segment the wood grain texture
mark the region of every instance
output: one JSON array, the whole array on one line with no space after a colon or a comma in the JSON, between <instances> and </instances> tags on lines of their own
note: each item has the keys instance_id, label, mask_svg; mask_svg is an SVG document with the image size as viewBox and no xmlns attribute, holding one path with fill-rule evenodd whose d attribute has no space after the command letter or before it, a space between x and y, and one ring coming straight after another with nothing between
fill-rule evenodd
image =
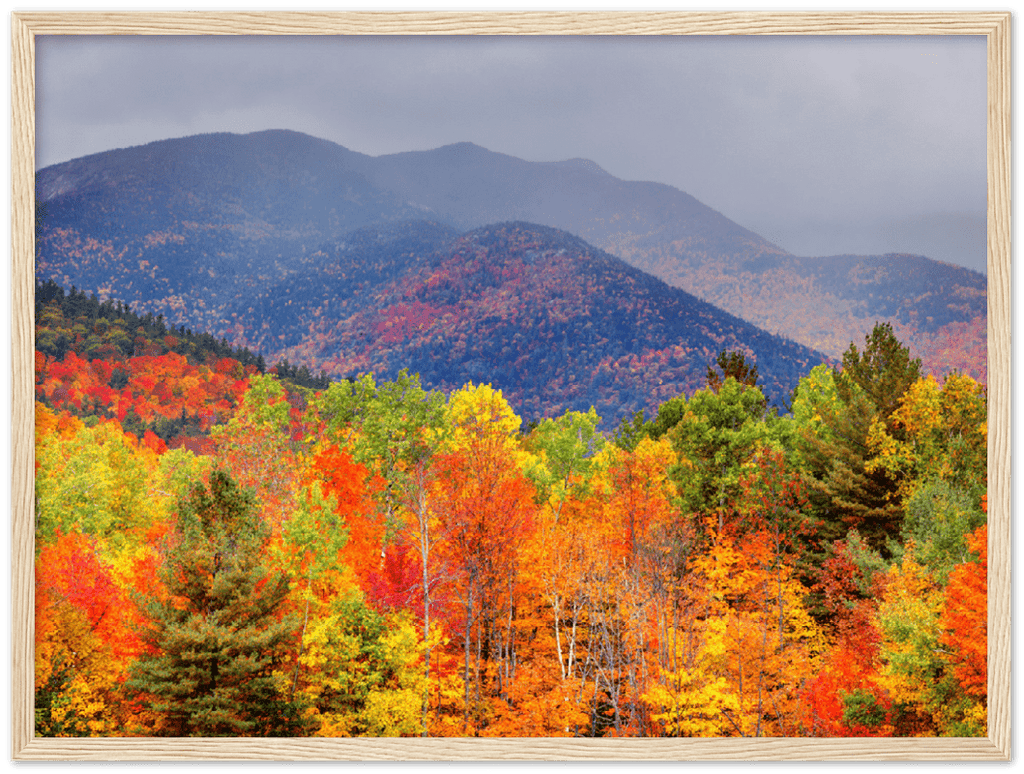
<instances>
[{"instance_id":1,"label":"wood grain texture","mask_svg":"<svg viewBox=\"0 0 1024 774\"><path fill-rule=\"evenodd\" d=\"M790 760L906 761L915 760L1004 760L1003 756L987 739L807 739L803 738L715 739L574 739L549 738L511 739L330 739L306 738L294 739L35 739L16 757L21 760L205 760L209 761L286 759L296 761L341 760L393 761L398 760L478 760L517 761L590 760L683 761Z\"/></svg>"},{"instance_id":2,"label":"wood grain texture","mask_svg":"<svg viewBox=\"0 0 1024 774\"><path fill-rule=\"evenodd\" d=\"M882 760L1010 760L1011 541L1010 534L1010 13L1003 13L441 13L184 13L16 13L12 15L12 204L13 328L12 645L12 757L17 760L481 760ZM232 35L352 34L715 35L986 35L988 48L989 510L989 730L987 739L703 739L685 740L457 739L343 740L339 739L223 740L197 739L33 739L33 495L34 491L33 320L34 36L43 34Z\"/></svg>"},{"instance_id":3,"label":"wood grain texture","mask_svg":"<svg viewBox=\"0 0 1024 774\"><path fill-rule=\"evenodd\" d=\"M373 12L209 13L197 12L137 13L96 13L24 13L17 16L37 34L271 34L275 35L362 34L483 34L694 35L828 35L889 35L988 34L1008 13L850 13L668 12L636 13L624 12L519 12L507 13Z\"/></svg>"},{"instance_id":4,"label":"wood grain texture","mask_svg":"<svg viewBox=\"0 0 1024 774\"><path fill-rule=\"evenodd\" d=\"M34 609L34 361L34 139L35 133L34 96L34 40L27 26L12 18L12 194L12 408L12 592L12 747L15 754L31 740L34 720L33 619Z\"/></svg>"},{"instance_id":5,"label":"wood grain texture","mask_svg":"<svg viewBox=\"0 0 1024 774\"><path fill-rule=\"evenodd\" d=\"M1011 231L1010 64L1011 60L1010 19L1007 15L988 36L988 235L988 415L989 534L988 623L988 738L1010 758L1011 690L1010 686L1012 637L1010 604L1012 591L1010 572L1012 559L1010 462L1011 450L1010 407L1011 403L1010 352L1011 310Z\"/></svg>"}]
</instances>

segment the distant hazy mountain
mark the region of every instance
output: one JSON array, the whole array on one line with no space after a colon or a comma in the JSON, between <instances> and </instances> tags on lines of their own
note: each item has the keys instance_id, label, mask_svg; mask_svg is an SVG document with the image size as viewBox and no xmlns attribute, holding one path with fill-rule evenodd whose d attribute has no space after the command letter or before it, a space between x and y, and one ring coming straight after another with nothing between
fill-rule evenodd
<instances>
[{"instance_id":1,"label":"distant hazy mountain","mask_svg":"<svg viewBox=\"0 0 1024 774\"><path fill-rule=\"evenodd\" d=\"M465 142L429 151L395 154L357 162L362 173L377 185L465 229L505 220L522 220L570 231L595 244L627 237L646 243L686 240L692 245L690 257L716 260L787 254L757 235L745 229L682 191L660 183L623 181L606 173L595 163L581 159L551 163L528 162Z\"/></svg>"},{"instance_id":2,"label":"distant hazy mountain","mask_svg":"<svg viewBox=\"0 0 1024 774\"><path fill-rule=\"evenodd\" d=\"M987 376L987 278L978 272L915 255L901 254L799 258L792 256L765 256L750 260L714 262L687 260L678 245L668 243L644 248L621 243L603 247L677 286L681 287L767 330L783 334L838 359L853 341L859 346L877 322L889 321L898 335L922 361L926 370L939 375L957 369L985 381Z\"/></svg>"},{"instance_id":3,"label":"distant hazy mountain","mask_svg":"<svg viewBox=\"0 0 1024 774\"><path fill-rule=\"evenodd\" d=\"M584 159L547 163L528 162L465 143L427 151L371 157L296 132L272 131L246 135L202 135L93 155L39 171L36 194L44 207L37 270L39 277L125 299L140 311L165 315L169 321L216 332L235 330L250 307L242 301L296 275L322 247L361 227L423 218L458 231L519 219L568 231L643 270L747 320L836 357L881 319L889 319L936 371L955 366L984 376L985 277L918 257L888 256L798 259L676 189L660 184L621 181Z\"/></svg>"},{"instance_id":4,"label":"distant hazy mountain","mask_svg":"<svg viewBox=\"0 0 1024 774\"><path fill-rule=\"evenodd\" d=\"M839 358L853 340L859 344L877 321L889 320L937 372L953 367L985 376L987 279L980 273L913 255L855 256L797 258L675 188L655 183L628 182L612 177L594 163L580 159L557 163L533 163L485 150L468 142L433 150L359 159L360 168L369 180L440 217L467 229L504 219L519 219L564 229L658 277L751 322Z\"/></svg>"}]
</instances>

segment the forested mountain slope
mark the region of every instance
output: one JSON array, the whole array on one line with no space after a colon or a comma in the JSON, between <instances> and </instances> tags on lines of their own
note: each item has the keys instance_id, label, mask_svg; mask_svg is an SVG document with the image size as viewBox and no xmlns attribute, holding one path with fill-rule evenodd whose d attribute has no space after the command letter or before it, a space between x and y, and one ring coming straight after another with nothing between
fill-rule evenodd
<instances>
[{"instance_id":1,"label":"forested mountain slope","mask_svg":"<svg viewBox=\"0 0 1024 774\"><path fill-rule=\"evenodd\" d=\"M370 223L418 217L422 214L370 183L350 166L354 153L332 143L297 134L272 132L243 136L216 134L167 141L90 156L42 170L37 175L37 198L40 205L37 277L123 300L140 313L162 314L171 322L222 334L230 323L223 311L238 298L256 295L270 282L281 280L323 242Z\"/></svg>"},{"instance_id":2,"label":"forested mountain slope","mask_svg":"<svg viewBox=\"0 0 1024 774\"><path fill-rule=\"evenodd\" d=\"M354 269L342 249L268 292L267 297L301 310L293 315L260 313L255 319L272 320L256 340L242 339L245 345L260 348L273 339L297 342L282 351L291 362L317 362L333 377L372 371L393 378L403 367L419 373L427 386L450 391L470 380L500 385L516 410L530 419L596 406L600 415L615 420L684 392L688 394L704 384L707 366L721 350L743 351L756 363L771 401L785 401L799 378L824 359L821 354L758 329L595 248L566 232L524 223L507 223L477 229L442 247L410 271L353 297L295 296L294 288L321 288Z\"/></svg>"},{"instance_id":3,"label":"forested mountain slope","mask_svg":"<svg viewBox=\"0 0 1024 774\"><path fill-rule=\"evenodd\" d=\"M977 272L914 255L900 254L799 258L792 256L765 256L747 261L721 262L680 260L684 247L677 243L645 244L625 239L599 246L700 297L767 330L783 334L838 359L851 341L861 340L879 322L889 322L923 364L925 370L938 376L954 368L985 382L987 374L987 278Z\"/></svg>"},{"instance_id":4,"label":"forested mountain slope","mask_svg":"<svg viewBox=\"0 0 1024 774\"><path fill-rule=\"evenodd\" d=\"M881 321L893 323L928 369L938 374L954 367L984 379L986 367L987 280L982 274L915 255L795 257L683 192L658 183L621 181L585 159L553 163L527 162L465 142L429 151L402 153L371 159L361 157L355 162L369 180L467 229L502 220L523 220L564 229L648 272L760 327L783 335L839 358L851 340L859 340Z\"/></svg>"},{"instance_id":5,"label":"forested mountain slope","mask_svg":"<svg viewBox=\"0 0 1024 774\"><path fill-rule=\"evenodd\" d=\"M240 313L262 308L267 286L287 282L327 246L356 229L423 218L459 231L517 219L568 231L637 267L754 324L838 358L850 340L859 340L879 321L890 321L929 371L940 373L954 367L985 379L986 281L982 275L915 256L796 258L681 191L658 183L622 181L583 158L551 163L529 162L466 143L374 158L294 131L268 131L245 135L201 135L97 154L41 170L36 177L40 218L37 276L131 303L137 311L165 315L169 322L230 336Z\"/></svg>"}]
</instances>

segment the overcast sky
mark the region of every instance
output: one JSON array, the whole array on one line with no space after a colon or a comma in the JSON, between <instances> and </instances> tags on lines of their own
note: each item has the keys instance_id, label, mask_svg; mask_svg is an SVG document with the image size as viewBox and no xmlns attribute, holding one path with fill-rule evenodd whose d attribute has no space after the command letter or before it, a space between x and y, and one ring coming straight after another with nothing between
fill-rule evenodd
<instances>
[{"instance_id":1,"label":"overcast sky","mask_svg":"<svg viewBox=\"0 0 1024 774\"><path fill-rule=\"evenodd\" d=\"M49 37L37 36L37 168L102 150L199 133L287 128L324 138L369 155L428 149L464 140L535 162L587 157L621 179L658 181L677 187L796 255L914 252L984 271L986 187L986 55L984 38L647 37L639 38L413 38Z\"/></svg>"}]
</instances>

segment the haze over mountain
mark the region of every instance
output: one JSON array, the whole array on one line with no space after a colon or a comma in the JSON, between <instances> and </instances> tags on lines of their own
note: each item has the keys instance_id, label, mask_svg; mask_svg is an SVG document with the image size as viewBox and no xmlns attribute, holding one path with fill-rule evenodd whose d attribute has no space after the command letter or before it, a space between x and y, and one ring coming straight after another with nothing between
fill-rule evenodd
<instances>
[{"instance_id":1,"label":"haze over mountain","mask_svg":"<svg viewBox=\"0 0 1024 774\"><path fill-rule=\"evenodd\" d=\"M523 221L567 231L638 268L758 326L836 357L853 341L860 342L877 320L888 319L934 371L957 367L984 379L986 284L982 275L915 256L880 256L807 259L792 256L685 193L664 184L620 181L585 159L548 163L528 162L464 143L427 151L372 157L293 131L271 131L245 135L201 135L97 154L39 171L36 191L41 207L37 276L130 302L136 311L164 315L169 322L228 336L233 341L259 342L269 360L286 351L313 357L289 331L271 336L289 288L311 281L310 267L351 241L351 232L375 224L431 220L433 235L415 228L406 235L414 242L396 264L393 256L353 285L330 285L341 309L371 298L363 291L408 272L437 239L498 222ZM370 253L379 248L371 238L363 247L370 252L352 264L376 265ZM274 315L256 315L272 286ZM325 362L336 355L321 349L314 355Z\"/></svg>"},{"instance_id":2,"label":"haze over mountain","mask_svg":"<svg viewBox=\"0 0 1024 774\"><path fill-rule=\"evenodd\" d=\"M656 276L753 323L839 358L852 340L859 343L879 319L895 323L903 337L938 370L953 367L984 374L987 280L981 273L914 255L795 257L681 191L658 183L622 181L607 174L597 164L580 158L558 163L534 163L487 151L469 142L427 151L381 156L361 168L369 180L460 226L469 228L504 219L519 219L564 229Z\"/></svg>"}]
</instances>

